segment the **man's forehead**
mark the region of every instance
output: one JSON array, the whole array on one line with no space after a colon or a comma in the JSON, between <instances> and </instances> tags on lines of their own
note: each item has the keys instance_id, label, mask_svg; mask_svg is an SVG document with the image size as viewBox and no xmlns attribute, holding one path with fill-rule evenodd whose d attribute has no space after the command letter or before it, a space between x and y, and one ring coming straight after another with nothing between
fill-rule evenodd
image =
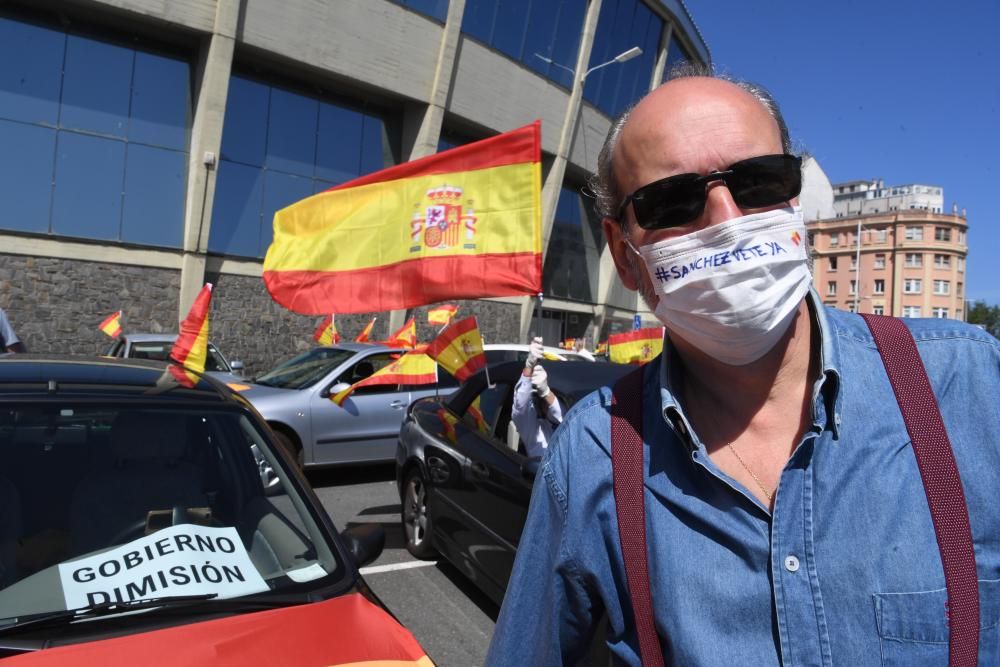
<instances>
[{"instance_id":1,"label":"man's forehead","mask_svg":"<svg viewBox=\"0 0 1000 667\"><path fill-rule=\"evenodd\" d=\"M755 155L782 151L780 132L776 122L764 106L750 93L727 81L702 77L694 77L668 82L648 95L634 108L622 130L621 138L613 159L623 185L628 179L625 172L635 169L653 168L668 172L692 171L703 172L723 168L734 161Z\"/></svg>"}]
</instances>

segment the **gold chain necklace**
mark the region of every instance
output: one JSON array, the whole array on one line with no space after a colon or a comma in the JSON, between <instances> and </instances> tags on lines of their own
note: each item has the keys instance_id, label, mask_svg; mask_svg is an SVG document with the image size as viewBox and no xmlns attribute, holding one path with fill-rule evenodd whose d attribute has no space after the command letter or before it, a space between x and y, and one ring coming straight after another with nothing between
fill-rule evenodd
<instances>
[{"instance_id":1,"label":"gold chain necklace","mask_svg":"<svg viewBox=\"0 0 1000 667\"><path fill-rule=\"evenodd\" d=\"M769 503L773 500L773 495L763 483L754 471L749 466L739 454L733 442L728 442L727 446L733 453L737 460L753 479L766 497Z\"/></svg>"}]
</instances>

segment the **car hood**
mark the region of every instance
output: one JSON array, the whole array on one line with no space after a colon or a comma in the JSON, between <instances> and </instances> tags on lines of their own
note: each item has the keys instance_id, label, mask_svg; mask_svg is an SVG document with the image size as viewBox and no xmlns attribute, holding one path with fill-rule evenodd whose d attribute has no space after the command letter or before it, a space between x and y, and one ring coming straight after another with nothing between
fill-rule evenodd
<instances>
[{"instance_id":1,"label":"car hood","mask_svg":"<svg viewBox=\"0 0 1000 667\"><path fill-rule=\"evenodd\" d=\"M432 663L413 636L385 611L356 592L320 602L232 616L103 640L45 649L5 659L4 665L126 664L130 663L160 666L194 667L218 665L220 656L229 656L228 664L390 664L410 667L431 667Z\"/></svg>"}]
</instances>

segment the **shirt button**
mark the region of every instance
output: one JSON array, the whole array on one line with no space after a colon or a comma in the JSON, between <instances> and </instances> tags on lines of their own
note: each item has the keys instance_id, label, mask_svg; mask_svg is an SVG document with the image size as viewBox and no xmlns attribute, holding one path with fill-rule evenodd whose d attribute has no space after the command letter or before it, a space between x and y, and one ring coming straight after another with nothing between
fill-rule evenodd
<instances>
[{"instance_id":1,"label":"shirt button","mask_svg":"<svg viewBox=\"0 0 1000 667\"><path fill-rule=\"evenodd\" d=\"M800 565L799 559L793 555L788 555L784 560L784 565L786 569L790 572L798 572Z\"/></svg>"}]
</instances>

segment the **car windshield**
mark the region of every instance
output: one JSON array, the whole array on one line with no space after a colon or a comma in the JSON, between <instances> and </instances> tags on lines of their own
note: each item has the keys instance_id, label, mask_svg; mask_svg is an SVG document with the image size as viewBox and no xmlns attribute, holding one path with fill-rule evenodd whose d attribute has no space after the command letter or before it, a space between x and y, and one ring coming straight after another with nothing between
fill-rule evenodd
<instances>
[{"instance_id":1,"label":"car windshield","mask_svg":"<svg viewBox=\"0 0 1000 667\"><path fill-rule=\"evenodd\" d=\"M174 341L143 341L132 343L129 354L130 358L140 358L167 361L174 346ZM209 343L205 367L205 371L232 372L225 359L214 345Z\"/></svg>"},{"instance_id":2,"label":"car windshield","mask_svg":"<svg viewBox=\"0 0 1000 667\"><path fill-rule=\"evenodd\" d=\"M330 537L274 453L270 439L255 424L249 413L237 408L180 407L67 401L0 405L0 454L5 462L0 474L0 625L10 618L153 598L185 596L220 598L301 593L347 576Z\"/></svg>"},{"instance_id":3,"label":"car windshield","mask_svg":"<svg viewBox=\"0 0 1000 667\"><path fill-rule=\"evenodd\" d=\"M355 354L355 352L337 348L321 347L312 349L280 364L270 371L256 378L256 384L288 389L303 389L312 385L320 380L333 370Z\"/></svg>"}]
</instances>

